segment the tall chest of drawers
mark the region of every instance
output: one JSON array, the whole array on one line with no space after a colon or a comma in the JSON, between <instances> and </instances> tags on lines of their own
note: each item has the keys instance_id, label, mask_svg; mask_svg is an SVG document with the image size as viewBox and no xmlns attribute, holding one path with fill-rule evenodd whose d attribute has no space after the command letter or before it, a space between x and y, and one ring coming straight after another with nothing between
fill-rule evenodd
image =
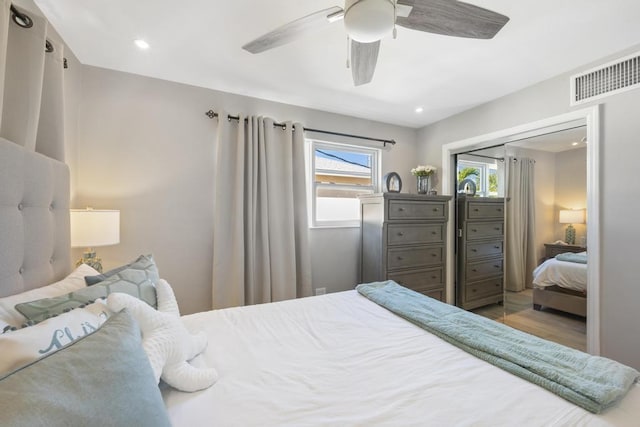
<instances>
[{"instance_id":1,"label":"tall chest of drawers","mask_svg":"<svg viewBox=\"0 0 640 427\"><path fill-rule=\"evenodd\" d=\"M456 304L465 309L471 309L486 305L503 301L504 243L504 198L477 198L461 196L457 200L457 266L456 289Z\"/></svg>"},{"instance_id":2,"label":"tall chest of drawers","mask_svg":"<svg viewBox=\"0 0 640 427\"><path fill-rule=\"evenodd\" d=\"M365 283L384 280L393 280L404 286L445 302L446 227L448 218L448 203L451 197L447 196L430 196L394 193L385 193L360 196L361 208L361 281Z\"/></svg>"}]
</instances>

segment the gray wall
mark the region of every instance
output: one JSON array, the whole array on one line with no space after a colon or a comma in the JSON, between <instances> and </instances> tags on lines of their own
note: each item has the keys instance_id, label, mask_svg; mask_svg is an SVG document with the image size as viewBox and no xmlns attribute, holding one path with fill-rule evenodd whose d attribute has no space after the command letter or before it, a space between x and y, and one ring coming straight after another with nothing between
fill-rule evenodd
<instances>
[{"instance_id":1,"label":"gray wall","mask_svg":"<svg viewBox=\"0 0 640 427\"><path fill-rule=\"evenodd\" d=\"M640 211L640 200L632 190L637 179L636 165L640 150L638 139L640 132L640 122L637 115L640 110L640 89L601 99L602 108L601 123L600 172L601 248L601 352L605 355L640 369L640 342L637 338L637 326L640 322L640 311L637 306L640 296L635 258L640 237L640 229L631 219L633 212ZM419 131L419 158L426 158L431 163L441 165L441 148L443 144L516 126L568 112L574 109L569 106L569 80L570 72L426 127ZM581 70L638 50L638 46L585 67Z\"/></svg>"},{"instance_id":2,"label":"gray wall","mask_svg":"<svg viewBox=\"0 0 640 427\"><path fill-rule=\"evenodd\" d=\"M112 208L121 210L121 244L97 249L106 268L126 262L143 253L154 253L162 275L174 286L182 312L188 313L211 309L213 151L217 122L203 115L206 110L223 108L232 113L263 114L281 121L289 120L298 121L309 127L394 139L398 144L382 154L382 172L397 171L409 189L413 181L409 171L416 165L416 130L224 93L165 81L91 67L83 67L80 95L76 177L74 207ZM312 276L314 288L326 287L329 292L351 289L358 283L360 228L311 229Z\"/></svg>"},{"instance_id":3,"label":"gray wall","mask_svg":"<svg viewBox=\"0 0 640 427\"><path fill-rule=\"evenodd\" d=\"M555 220L555 236L554 240L559 239L564 241L567 224L559 224L559 211L565 209L586 209L587 205L587 196L586 192L587 182L587 169L586 165L587 157L587 148L582 148L558 153L555 159L556 167L555 200L554 218ZM576 244L581 244L586 235L586 224L573 224L576 231Z\"/></svg>"}]
</instances>

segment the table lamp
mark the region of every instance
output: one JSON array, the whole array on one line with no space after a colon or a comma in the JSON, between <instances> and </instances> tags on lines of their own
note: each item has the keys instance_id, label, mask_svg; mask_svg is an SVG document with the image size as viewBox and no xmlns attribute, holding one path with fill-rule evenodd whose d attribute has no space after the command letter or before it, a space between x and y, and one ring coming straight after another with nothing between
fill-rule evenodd
<instances>
[{"instance_id":1,"label":"table lamp","mask_svg":"<svg viewBox=\"0 0 640 427\"><path fill-rule=\"evenodd\" d=\"M583 209L581 210L560 210L559 215L559 222L562 224L568 224L565 234L565 242L572 245L575 244L575 229L572 224L583 224L585 221L585 210Z\"/></svg>"},{"instance_id":2,"label":"table lamp","mask_svg":"<svg viewBox=\"0 0 640 427\"><path fill-rule=\"evenodd\" d=\"M96 269L97 271L102 272L101 259L97 257L94 247L103 246L114 245L119 243L119 234L120 214L120 210L95 210L91 208L84 209L70 209L70 217L71 247L85 247L86 250L76 264L78 266L84 263Z\"/></svg>"}]
</instances>

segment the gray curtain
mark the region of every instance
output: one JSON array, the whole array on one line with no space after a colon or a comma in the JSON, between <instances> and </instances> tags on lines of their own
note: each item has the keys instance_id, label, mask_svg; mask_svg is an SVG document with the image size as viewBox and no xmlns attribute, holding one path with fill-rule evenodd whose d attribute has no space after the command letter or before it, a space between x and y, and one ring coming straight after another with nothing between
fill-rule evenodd
<instances>
[{"instance_id":1,"label":"gray curtain","mask_svg":"<svg viewBox=\"0 0 640 427\"><path fill-rule=\"evenodd\" d=\"M506 289L512 291L520 291L532 286L532 273L536 265L535 244L535 198L534 171L535 161L527 158L506 157L505 161L507 180L506 194L508 198L506 219L505 248L505 263Z\"/></svg>"},{"instance_id":2,"label":"gray curtain","mask_svg":"<svg viewBox=\"0 0 640 427\"><path fill-rule=\"evenodd\" d=\"M0 136L28 149L64 162L64 111L63 92L64 88L63 61L64 47L62 43L47 35L48 25L46 19L35 12L17 8L31 18L34 25L30 28L22 28L11 19L10 0L0 0ZM45 41L49 41L53 48L53 52L45 52Z\"/></svg>"},{"instance_id":3,"label":"gray curtain","mask_svg":"<svg viewBox=\"0 0 640 427\"><path fill-rule=\"evenodd\" d=\"M287 122L285 131L280 127L274 128L272 119L260 117L240 117L239 122L226 120L227 112L220 111L215 154L213 264L213 308L219 308L276 301L311 295L311 278L307 220L303 126Z\"/></svg>"}]
</instances>

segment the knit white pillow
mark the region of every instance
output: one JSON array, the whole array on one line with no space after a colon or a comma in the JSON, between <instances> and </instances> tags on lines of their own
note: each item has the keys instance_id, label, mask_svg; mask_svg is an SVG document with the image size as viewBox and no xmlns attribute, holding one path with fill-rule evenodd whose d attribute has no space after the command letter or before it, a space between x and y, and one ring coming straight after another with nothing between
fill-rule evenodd
<instances>
[{"instance_id":1,"label":"knit white pillow","mask_svg":"<svg viewBox=\"0 0 640 427\"><path fill-rule=\"evenodd\" d=\"M138 322L142 330L142 337L143 345L155 374L157 383L161 379L171 386L179 390L189 392L201 390L209 387L217 381L218 375L215 369L198 369L187 362L206 349L207 337L203 332L193 335L182 324L175 296L169 284L164 280L160 279L156 286L158 305L158 311L142 301L127 294L117 293L110 294L107 299L107 305L113 312L118 312L125 308Z\"/></svg>"}]
</instances>

